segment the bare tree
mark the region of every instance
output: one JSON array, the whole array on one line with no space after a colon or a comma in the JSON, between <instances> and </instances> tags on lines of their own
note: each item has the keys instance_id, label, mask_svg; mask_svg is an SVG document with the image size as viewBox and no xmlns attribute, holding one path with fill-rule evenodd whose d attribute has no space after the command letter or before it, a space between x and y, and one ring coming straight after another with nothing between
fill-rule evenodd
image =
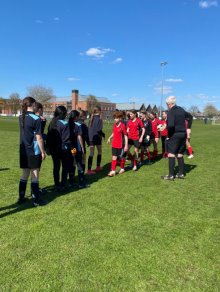
<instances>
[{"instance_id":1,"label":"bare tree","mask_svg":"<svg viewBox=\"0 0 220 292\"><path fill-rule=\"evenodd\" d=\"M51 100L52 99L56 98L56 97L53 92L53 89L45 87L41 85L37 85L35 86L31 86L27 88L27 94L32 97L36 99L38 102L45 103Z\"/></svg>"},{"instance_id":2,"label":"bare tree","mask_svg":"<svg viewBox=\"0 0 220 292\"><path fill-rule=\"evenodd\" d=\"M196 116L197 113L199 113L199 109L198 106L193 105L187 110L194 116Z\"/></svg>"},{"instance_id":3,"label":"bare tree","mask_svg":"<svg viewBox=\"0 0 220 292\"><path fill-rule=\"evenodd\" d=\"M206 117L211 118L212 118L218 115L218 111L216 107L211 104L207 104L204 109L204 113Z\"/></svg>"},{"instance_id":4,"label":"bare tree","mask_svg":"<svg viewBox=\"0 0 220 292\"><path fill-rule=\"evenodd\" d=\"M10 95L7 101L7 104L11 107L12 111L13 114L16 115L18 111L21 107L21 102L20 95L16 92L15 92L11 94Z\"/></svg>"},{"instance_id":5,"label":"bare tree","mask_svg":"<svg viewBox=\"0 0 220 292\"><path fill-rule=\"evenodd\" d=\"M5 101L3 97L0 97L0 114L3 112L5 104Z\"/></svg>"},{"instance_id":6,"label":"bare tree","mask_svg":"<svg viewBox=\"0 0 220 292\"><path fill-rule=\"evenodd\" d=\"M90 115L93 111L94 107L99 106L100 106L98 101L96 97L93 95L89 95L86 100L87 104L87 110L89 113Z\"/></svg>"}]
</instances>

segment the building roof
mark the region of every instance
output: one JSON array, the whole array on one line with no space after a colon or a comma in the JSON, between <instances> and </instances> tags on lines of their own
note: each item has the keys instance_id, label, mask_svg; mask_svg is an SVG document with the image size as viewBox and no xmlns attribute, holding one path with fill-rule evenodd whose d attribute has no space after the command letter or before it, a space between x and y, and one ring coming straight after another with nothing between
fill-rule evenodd
<instances>
[{"instance_id":1,"label":"building roof","mask_svg":"<svg viewBox=\"0 0 220 292\"><path fill-rule=\"evenodd\" d=\"M134 109L136 110L140 110L145 108L146 110L150 110L155 109L153 110L157 111L157 109L156 105L153 106L149 104L147 107L142 103L137 103L131 102L129 103L116 103L116 108L119 110L130 110Z\"/></svg>"},{"instance_id":2,"label":"building roof","mask_svg":"<svg viewBox=\"0 0 220 292\"><path fill-rule=\"evenodd\" d=\"M132 102L128 103L116 103L116 108L119 110L133 110L131 109L139 110L142 105L141 103L137 103Z\"/></svg>"},{"instance_id":3,"label":"building roof","mask_svg":"<svg viewBox=\"0 0 220 292\"><path fill-rule=\"evenodd\" d=\"M63 97L57 97L55 100L56 102L71 101L71 96L67 96ZM97 97L95 98L99 101L97 102L108 103L112 103L108 98L104 97ZM79 101L86 101L86 99L87 99L89 95L82 95L80 94L78 95Z\"/></svg>"}]
</instances>

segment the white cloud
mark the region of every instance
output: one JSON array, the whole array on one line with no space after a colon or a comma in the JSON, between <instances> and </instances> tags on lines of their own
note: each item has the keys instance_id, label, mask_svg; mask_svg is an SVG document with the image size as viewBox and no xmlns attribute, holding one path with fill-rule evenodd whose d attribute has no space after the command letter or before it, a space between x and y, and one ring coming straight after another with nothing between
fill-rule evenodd
<instances>
[{"instance_id":1,"label":"white cloud","mask_svg":"<svg viewBox=\"0 0 220 292\"><path fill-rule=\"evenodd\" d=\"M103 48L97 47L95 48L90 48L85 52L79 53L82 55L87 55L89 57L93 57L97 59L101 59L105 57L106 54L110 52L114 52L114 50L109 48Z\"/></svg>"},{"instance_id":2,"label":"white cloud","mask_svg":"<svg viewBox=\"0 0 220 292\"><path fill-rule=\"evenodd\" d=\"M163 93L164 95L169 94L173 92L173 88L170 86L163 86ZM157 86L155 87L154 88L154 94L159 95L160 95L162 90L161 86Z\"/></svg>"},{"instance_id":3,"label":"white cloud","mask_svg":"<svg viewBox=\"0 0 220 292\"><path fill-rule=\"evenodd\" d=\"M184 81L180 78L170 78L165 80L166 82L175 83L180 83Z\"/></svg>"},{"instance_id":4,"label":"white cloud","mask_svg":"<svg viewBox=\"0 0 220 292\"><path fill-rule=\"evenodd\" d=\"M115 97L119 96L119 93L113 93L112 96Z\"/></svg>"},{"instance_id":5,"label":"white cloud","mask_svg":"<svg viewBox=\"0 0 220 292\"><path fill-rule=\"evenodd\" d=\"M214 103L219 102L220 98L220 97L212 95L208 95L204 93L197 93L193 94L189 94L183 97L185 99L190 101L194 101L200 104L203 103L213 102Z\"/></svg>"},{"instance_id":6,"label":"white cloud","mask_svg":"<svg viewBox=\"0 0 220 292\"><path fill-rule=\"evenodd\" d=\"M54 17L53 20L55 21L59 21L61 19L58 17Z\"/></svg>"},{"instance_id":7,"label":"white cloud","mask_svg":"<svg viewBox=\"0 0 220 292\"><path fill-rule=\"evenodd\" d=\"M71 82L74 81L80 81L80 79L78 78L72 77L68 77L67 80Z\"/></svg>"},{"instance_id":8,"label":"white cloud","mask_svg":"<svg viewBox=\"0 0 220 292\"><path fill-rule=\"evenodd\" d=\"M113 64L120 63L124 60L120 57L118 58L117 58L112 62Z\"/></svg>"},{"instance_id":9,"label":"white cloud","mask_svg":"<svg viewBox=\"0 0 220 292\"><path fill-rule=\"evenodd\" d=\"M38 19L34 21L38 24L42 24L44 22L42 20Z\"/></svg>"},{"instance_id":10,"label":"white cloud","mask_svg":"<svg viewBox=\"0 0 220 292\"><path fill-rule=\"evenodd\" d=\"M214 0L209 0L205 1L200 1L199 3L199 7L203 9L206 9L212 7L218 7L218 1Z\"/></svg>"}]
</instances>

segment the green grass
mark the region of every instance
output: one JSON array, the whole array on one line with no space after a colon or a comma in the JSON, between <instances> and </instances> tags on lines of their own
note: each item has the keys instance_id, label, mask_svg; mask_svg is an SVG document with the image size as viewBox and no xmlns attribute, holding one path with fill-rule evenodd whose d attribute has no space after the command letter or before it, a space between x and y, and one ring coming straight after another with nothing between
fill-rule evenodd
<instances>
[{"instance_id":1,"label":"green grass","mask_svg":"<svg viewBox=\"0 0 220 292\"><path fill-rule=\"evenodd\" d=\"M128 171L124 175L111 178L107 177L111 155L111 147L104 142L103 159L104 170L101 174L89 179L91 185L90 189L70 192L57 196L51 189L53 183L51 158L47 157L41 168L41 186L48 188L47 199L49 203L46 207L32 208L30 201L22 207L16 206L18 184L20 173L18 158L19 133L16 118L0 118L0 181L1 185L0 200L0 226L1 230L0 245L0 291L220 291L220 259L219 255L220 241L219 231L220 197L219 169L220 161L220 128L210 124L206 125L199 121L194 122L192 132L192 143L195 153L195 159L186 160L186 179L172 182L162 181L159 176L167 173L167 160L161 160L150 166L144 166L137 172ZM108 137L111 130L111 125L105 125L105 131Z\"/></svg>"}]
</instances>

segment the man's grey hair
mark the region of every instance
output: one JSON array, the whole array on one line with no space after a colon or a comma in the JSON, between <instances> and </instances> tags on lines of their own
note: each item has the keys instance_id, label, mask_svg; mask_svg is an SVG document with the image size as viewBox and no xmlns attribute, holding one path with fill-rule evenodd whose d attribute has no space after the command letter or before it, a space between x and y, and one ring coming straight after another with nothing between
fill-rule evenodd
<instances>
[{"instance_id":1,"label":"man's grey hair","mask_svg":"<svg viewBox=\"0 0 220 292\"><path fill-rule=\"evenodd\" d=\"M170 96L166 99L166 103L170 105L175 105L176 103L176 97L174 96Z\"/></svg>"}]
</instances>

